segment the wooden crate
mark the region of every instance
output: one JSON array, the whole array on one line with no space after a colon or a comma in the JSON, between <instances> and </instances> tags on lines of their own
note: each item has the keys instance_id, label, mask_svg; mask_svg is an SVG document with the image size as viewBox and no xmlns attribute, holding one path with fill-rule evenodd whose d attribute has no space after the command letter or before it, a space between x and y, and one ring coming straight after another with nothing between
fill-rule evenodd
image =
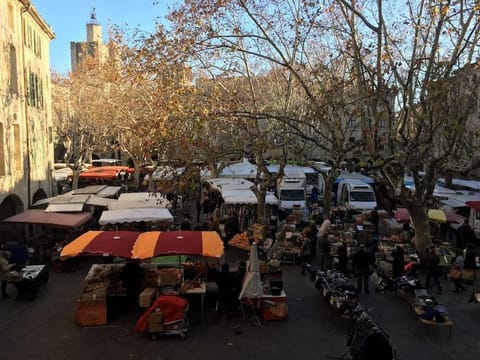
<instances>
[{"instance_id":1,"label":"wooden crate","mask_svg":"<svg viewBox=\"0 0 480 360\"><path fill-rule=\"evenodd\" d=\"M75 323L82 326L88 326L105 325L107 322L107 308L105 300L97 301L89 301L77 300L75 312Z\"/></svg>"}]
</instances>

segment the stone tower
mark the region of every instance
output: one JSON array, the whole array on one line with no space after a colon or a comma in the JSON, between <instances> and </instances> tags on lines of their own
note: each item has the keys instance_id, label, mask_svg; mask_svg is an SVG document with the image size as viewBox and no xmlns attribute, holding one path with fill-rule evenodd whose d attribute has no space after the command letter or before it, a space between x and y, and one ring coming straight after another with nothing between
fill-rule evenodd
<instances>
[{"instance_id":1,"label":"stone tower","mask_svg":"<svg viewBox=\"0 0 480 360\"><path fill-rule=\"evenodd\" d=\"M107 48L102 39L102 28L96 17L95 8L93 8L90 15L90 18L86 25L87 40L84 42L70 42L71 52L71 67L73 72L80 62L89 56L95 59L100 63L105 62L108 56Z\"/></svg>"}]
</instances>

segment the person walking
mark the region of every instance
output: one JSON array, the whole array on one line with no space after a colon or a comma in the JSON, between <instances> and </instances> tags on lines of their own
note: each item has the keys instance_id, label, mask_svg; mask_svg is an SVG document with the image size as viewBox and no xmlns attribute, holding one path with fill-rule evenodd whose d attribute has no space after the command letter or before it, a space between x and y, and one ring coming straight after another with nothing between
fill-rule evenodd
<instances>
[{"instance_id":1,"label":"person walking","mask_svg":"<svg viewBox=\"0 0 480 360\"><path fill-rule=\"evenodd\" d=\"M370 266L376 267L375 263L372 263L371 257L367 253L364 245L360 245L360 249L358 251L354 256L354 263L357 274L357 288L358 292L362 292L362 282L365 293L369 294L369 284Z\"/></svg>"},{"instance_id":2,"label":"person walking","mask_svg":"<svg viewBox=\"0 0 480 360\"><path fill-rule=\"evenodd\" d=\"M343 274L348 275L348 251L347 246L345 241L344 240L338 248L338 270L343 273Z\"/></svg>"},{"instance_id":3,"label":"person walking","mask_svg":"<svg viewBox=\"0 0 480 360\"><path fill-rule=\"evenodd\" d=\"M327 271L328 265L331 249L330 243L328 237L330 231L331 223L329 219L323 220L323 222L318 232L318 249L320 268L323 271Z\"/></svg>"},{"instance_id":4,"label":"person walking","mask_svg":"<svg viewBox=\"0 0 480 360\"><path fill-rule=\"evenodd\" d=\"M238 215L236 211L232 211L232 212L225 222L225 226L226 240L227 242L233 237L240 232L240 223Z\"/></svg>"},{"instance_id":5,"label":"person walking","mask_svg":"<svg viewBox=\"0 0 480 360\"><path fill-rule=\"evenodd\" d=\"M393 258L392 267L392 276L393 278L397 278L403 275L404 271L405 261L405 253L402 247L403 246L397 245L395 249L391 252L392 260Z\"/></svg>"},{"instance_id":6,"label":"person walking","mask_svg":"<svg viewBox=\"0 0 480 360\"><path fill-rule=\"evenodd\" d=\"M300 273L304 276L306 268L311 264L312 256L312 243L305 230L302 234L303 239L302 244L300 249L301 263L302 268Z\"/></svg>"},{"instance_id":7,"label":"person walking","mask_svg":"<svg viewBox=\"0 0 480 360\"><path fill-rule=\"evenodd\" d=\"M313 220L308 226L308 236L311 240L312 242L311 246L312 250L312 257L316 257L317 247L318 233L318 229L315 222Z\"/></svg>"},{"instance_id":8,"label":"person walking","mask_svg":"<svg viewBox=\"0 0 480 360\"><path fill-rule=\"evenodd\" d=\"M218 295L218 305L217 312L219 316L223 315L225 311L228 318L232 316L233 308L234 284L234 276L230 271L230 267L228 263L223 263L221 269L217 277Z\"/></svg>"},{"instance_id":9,"label":"person walking","mask_svg":"<svg viewBox=\"0 0 480 360\"><path fill-rule=\"evenodd\" d=\"M375 234L379 234L379 215L377 207L375 207L371 212L371 219L375 229Z\"/></svg>"},{"instance_id":10,"label":"person walking","mask_svg":"<svg viewBox=\"0 0 480 360\"><path fill-rule=\"evenodd\" d=\"M476 279L476 258L477 254L473 245L474 244L468 244L465 252L463 272L463 279L464 283L469 284L473 284L473 283Z\"/></svg>"},{"instance_id":11,"label":"person walking","mask_svg":"<svg viewBox=\"0 0 480 360\"><path fill-rule=\"evenodd\" d=\"M135 259L131 259L125 264L120 275L122 282L122 286L126 289L127 295L128 304L132 310L138 308L138 297L141 292L142 283L144 276L139 260Z\"/></svg>"},{"instance_id":12,"label":"person walking","mask_svg":"<svg viewBox=\"0 0 480 360\"><path fill-rule=\"evenodd\" d=\"M436 252L434 247L431 247L428 252L425 258L425 268L427 273L426 278L425 288L428 290L429 289L432 278L437 287L439 293L443 292L438 278L440 258Z\"/></svg>"},{"instance_id":13,"label":"person walking","mask_svg":"<svg viewBox=\"0 0 480 360\"><path fill-rule=\"evenodd\" d=\"M464 267L464 261L463 252L461 251L457 251L457 253L452 263L452 269L450 272L451 276L450 276L456 288L452 291L457 293L461 291L465 291L466 289L462 284L462 271Z\"/></svg>"},{"instance_id":14,"label":"person walking","mask_svg":"<svg viewBox=\"0 0 480 360\"><path fill-rule=\"evenodd\" d=\"M1 289L1 293L2 299L4 299L9 298L9 297L6 290L7 289L8 281L8 274L10 270L10 267L8 259L7 252L3 251L0 251L0 273Z\"/></svg>"}]
</instances>

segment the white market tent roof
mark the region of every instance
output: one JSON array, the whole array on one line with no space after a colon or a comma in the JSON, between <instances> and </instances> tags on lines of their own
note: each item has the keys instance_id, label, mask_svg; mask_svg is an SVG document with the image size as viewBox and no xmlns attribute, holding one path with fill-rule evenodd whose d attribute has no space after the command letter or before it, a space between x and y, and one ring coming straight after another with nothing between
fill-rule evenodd
<instances>
[{"instance_id":1,"label":"white market tent roof","mask_svg":"<svg viewBox=\"0 0 480 360\"><path fill-rule=\"evenodd\" d=\"M284 168L284 173L285 177L292 178L306 178L306 177L303 166L299 166L287 164ZM273 174L277 174L278 173L280 169L280 165L278 164L271 164L266 166L269 172Z\"/></svg>"},{"instance_id":2,"label":"white market tent roof","mask_svg":"<svg viewBox=\"0 0 480 360\"><path fill-rule=\"evenodd\" d=\"M456 192L455 191L439 185L435 185L434 191L433 192L433 196L438 197L447 197L445 198L451 197L451 196L456 194ZM408 188L413 191L415 191L415 185L412 180L412 182L405 182L404 180L404 186Z\"/></svg>"},{"instance_id":3,"label":"white market tent roof","mask_svg":"<svg viewBox=\"0 0 480 360\"><path fill-rule=\"evenodd\" d=\"M165 208L138 208L136 209L128 209L108 210L103 212L99 220L100 225L123 223L139 222L143 221L146 222L169 221L173 221L173 217L169 210Z\"/></svg>"},{"instance_id":4,"label":"white market tent roof","mask_svg":"<svg viewBox=\"0 0 480 360\"><path fill-rule=\"evenodd\" d=\"M239 178L216 178L205 181L210 184L211 188L219 191L227 189L236 190L247 190L251 189L254 185L254 183L248 180Z\"/></svg>"},{"instance_id":5,"label":"white market tent roof","mask_svg":"<svg viewBox=\"0 0 480 360\"><path fill-rule=\"evenodd\" d=\"M102 197L94 195L73 195L70 193L58 196L42 199L34 203L32 206L38 206L48 204L47 209L46 207L45 212L79 212L83 211L84 206L88 205L106 207L112 202L117 200Z\"/></svg>"},{"instance_id":6,"label":"white market tent roof","mask_svg":"<svg viewBox=\"0 0 480 360\"><path fill-rule=\"evenodd\" d=\"M247 178L252 179L257 176L257 166L251 163L246 159L244 159L240 162L231 164L222 169L221 173L220 173L219 177L224 178L240 178L242 179ZM211 176L211 172L207 169L201 171L201 179L209 179Z\"/></svg>"},{"instance_id":7,"label":"white market tent roof","mask_svg":"<svg viewBox=\"0 0 480 360\"><path fill-rule=\"evenodd\" d=\"M244 178L255 178L257 174L257 165L250 163L245 157L241 162L228 165L228 166L223 169L220 175L221 177Z\"/></svg>"},{"instance_id":8,"label":"white market tent roof","mask_svg":"<svg viewBox=\"0 0 480 360\"><path fill-rule=\"evenodd\" d=\"M176 168L169 166L157 166L153 172L152 175L152 179L155 180L171 180L178 176L180 176L185 172L185 168Z\"/></svg>"},{"instance_id":9,"label":"white market tent roof","mask_svg":"<svg viewBox=\"0 0 480 360\"><path fill-rule=\"evenodd\" d=\"M91 185L85 187L76 189L62 195L60 196L69 195L95 195L101 197L108 197L115 196L121 191L122 187L120 186L95 185Z\"/></svg>"},{"instance_id":10,"label":"white market tent roof","mask_svg":"<svg viewBox=\"0 0 480 360\"><path fill-rule=\"evenodd\" d=\"M219 191L226 204L257 204L257 199L254 193L251 189L254 185L254 183L245 179L231 178L216 178L205 181L210 184L212 189ZM271 205L275 205L279 203L278 199L273 194L269 193L266 196L266 204Z\"/></svg>"},{"instance_id":11,"label":"white market tent roof","mask_svg":"<svg viewBox=\"0 0 480 360\"><path fill-rule=\"evenodd\" d=\"M471 190L478 191L480 190L480 181L474 180L458 179L454 178L453 180L452 178L452 185L463 188L467 190ZM445 178L441 178L437 181L442 184L445 184Z\"/></svg>"},{"instance_id":12,"label":"white market tent roof","mask_svg":"<svg viewBox=\"0 0 480 360\"><path fill-rule=\"evenodd\" d=\"M169 201L161 194L157 193L141 192L133 192L131 193L123 193L119 195L118 201L112 206L123 206L121 205L117 205L121 202L130 202L134 206L137 202L137 204L144 203L144 208L151 207L161 207L165 208L171 205Z\"/></svg>"},{"instance_id":13,"label":"white market tent roof","mask_svg":"<svg viewBox=\"0 0 480 360\"><path fill-rule=\"evenodd\" d=\"M340 183L340 181L347 179L352 179L352 180L356 179L368 184L374 184L376 180L371 177L355 172L341 171L339 175L335 181L335 183Z\"/></svg>"},{"instance_id":14,"label":"white market tent roof","mask_svg":"<svg viewBox=\"0 0 480 360\"><path fill-rule=\"evenodd\" d=\"M441 203L448 206L452 208L466 207L470 206L466 202L473 201L480 201L480 194L471 195L461 194L456 194L449 196L447 199L441 200Z\"/></svg>"},{"instance_id":15,"label":"white market tent roof","mask_svg":"<svg viewBox=\"0 0 480 360\"><path fill-rule=\"evenodd\" d=\"M250 190L238 190L226 189L221 191L222 198L223 198L226 204L257 204L257 199L254 193Z\"/></svg>"},{"instance_id":16,"label":"white market tent roof","mask_svg":"<svg viewBox=\"0 0 480 360\"><path fill-rule=\"evenodd\" d=\"M226 204L251 204L253 205L258 203L257 199L253 191L249 190L243 190L225 189L220 192ZM267 194L264 202L268 205L279 205L279 200L272 194Z\"/></svg>"},{"instance_id":17,"label":"white market tent roof","mask_svg":"<svg viewBox=\"0 0 480 360\"><path fill-rule=\"evenodd\" d=\"M73 171L71 168L67 167L59 169L55 169L53 172L53 176L55 180L55 181L60 182L58 181L63 181L67 180L68 177L73 175Z\"/></svg>"},{"instance_id":18,"label":"white market tent roof","mask_svg":"<svg viewBox=\"0 0 480 360\"><path fill-rule=\"evenodd\" d=\"M154 199L146 201L142 200L116 200L112 202L107 206L109 210L129 209L140 208L167 208L168 204L161 200L157 202L158 201Z\"/></svg>"}]
</instances>

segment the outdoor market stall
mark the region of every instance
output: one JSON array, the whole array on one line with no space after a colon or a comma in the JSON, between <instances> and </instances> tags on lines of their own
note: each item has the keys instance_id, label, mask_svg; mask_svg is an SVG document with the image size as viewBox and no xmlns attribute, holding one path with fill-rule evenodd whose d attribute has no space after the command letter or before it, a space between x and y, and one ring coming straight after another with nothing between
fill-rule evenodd
<instances>
[{"instance_id":1,"label":"outdoor market stall","mask_svg":"<svg viewBox=\"0 0 480 360\"><path fill-rule=\"evenodd\" d=\"M239 297L242 313L245 319L246 313L245 309L248 308L251 312L250 322L256 325L261 326L261 320L267 321L270 320L283 320L287 318L288 312L288 298L286 293L283 288L283 282L281 272L278 267L262 274L257 249L257 245L254 241L251 246L250 255L247 264L247 270L243 281L243 285Z\"/></svg>"},{"instance_id":2,"label":"outdoor market stall","mask_svg":"<svg viewBox=\"0 0 480 360\"><path fill-rule=\"evenodd\" d=\"M99 225L108 225L119 226L123 224L140 223L150 223L146 228L159 227L168 227L167 225L173 223L173 216L167 208L129 208L125 209L111 210L103 211L99 221Z\"/></svg>"},{"instance_id":3,"label":"outdoor market stall","mask_svg":"<svg viewBox=\"0 0 480 360\"><path fill-rule=\"evenodd\" d=\"M219 215L220 219L225 219L228 214L235 210L239 218L240 230L244 231L251 227L255 218L256 208L258 201L257 197L252 190L255 186L254 183L245 179L236 177L237 178L215 178L204 181L208 186L211 194L211 198L217 199L217 203L215 204L219 211ZM276 214L279 202L273 193L267 193L265 199L265 215L267 219L272 215Z\"/></svg>"},{"instance_id":4,"label":"outdoor market stall","mask_svg":"<svg viewBox=\"0 0 480 360\"><path fill-rule=\"evenodd\" d=\"M196 298L200 300L202 316L204 309L204 299L206 295L207 288L203 274L205 269L200 266L196 267L196 271L189 271L190 276L185 278L184 267L187 263L180 260L185 256L196 256L204 258L220 258L223 254L223 243L218 233L211 231L155 231L147 232L125 231L91 231L82 235L63 248L61 256L65 258L82 255L107 255L142 261L141 266L144 270L144 279L141 286L144 291L140 294L139 301L141 307L149 307L158 295L176 295ZM108 296L125 296L125 290L117 283L119 267L123 264L94 264L85 280L85 285L77 305L77 322L81 325L101 325L107 321L105 316L108 303ZM158 262L151 261L154 257L178 255L180 266L163 266ZM193 263L189 262L190 269L194 268Z\"/></svg>"},{"instance_id":5,"label":"outdoor market stall","mask_svg":"<svg viewBox=\"0 0 480 360\"><path fill-rule=\"evenodd\" d=\"M17 291L16 300L34 300L37 296L38 291L41 286L47 283L49 276L47 267L44 265L28 265L17 271L10 271L8 274L8 281L16 287Z\"/></svg>"},{"instance_id":6,"label":"outdoor market stall","mask_svg":"<svg viewBox=\"0 0 480 360\"><path fill-rule=\"evenodd\" d=\"M74 238L76 234L81 233L92 218L91 212L73 213L67 213L47 212L42 209L28 209L23 212L16 214L1 221L1 224L11 224L32 225L33 229L29 229L29 237L24 240L24 245L32 249L30 256L32 262L43 263L54 247L57 241L68 241Z\"/></svg>"}]
</instances>

